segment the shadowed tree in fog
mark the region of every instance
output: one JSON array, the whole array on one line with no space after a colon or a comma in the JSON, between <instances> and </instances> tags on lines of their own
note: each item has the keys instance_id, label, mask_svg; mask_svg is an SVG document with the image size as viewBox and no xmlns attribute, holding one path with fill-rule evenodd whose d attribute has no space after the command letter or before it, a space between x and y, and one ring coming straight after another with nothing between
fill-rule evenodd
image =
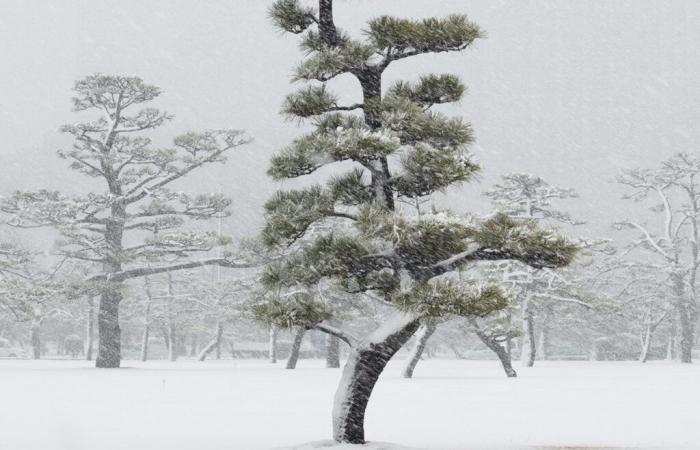
<instances>
[{"instance_id":1,"label":"shadowed tree in fog","mask_svg":"<svg viewBox=\"0 0 700 450\"><path fill-rule=\"evenodd\" d=\"M681 362L688 363L692 362L692 350L695 343L695 329L698 318L698 305L696 297L696 286L698 270L700 266L700 160L696 156L684 153L678 153L654 169L633 169L624 171L618 178L618 182L630 188L631 192L627 197L636 201L653 201L651 211L660 215L659 221L648 223L638 220L625 220L617 223L618 228L631 229L639 236L629 244L627 260L635 256L652 255L655 259L657 270L663 274L670 287L667 294L674 310L679 330L679 358ZM653 325L657 320L651 319ZM641 264L649 264L643 260Z\"/></svg>"},{"instance_id":2,"label":"shadowed tree in fog","mask_svg":"<svg viewBox=\"0 0 700 450\"><path fill-rule=\"evenodd\" d=\"M228 242L213 233L187 230L184 226L187 220L205 220L225 214L230 201L219 194L193 195L168 189L172 184L203 166L224 161L226 153L248 142L241 131L233 130L212 130L186 133L173 139L173 147L155 146L146 133L166 123L172 116L155 108L145 107L162 93L158 87L144 83L139 77L94 75L75 82L73 103L74 110L87 116L85 121L64 126L61 131L72 136L75 141L71 149L58 151L60 157L69 161L71 170L102 183L103 189L73 196L47 190L17 192L2 202L1 209L10 215L9 224L19 227L51 226L61 232L56 251L61 256L97 264L104 272L90 280L101 283L98 313L99 346L96 367L119 367L121 356L119 310L124 282L133 278L208 264L217 264L236 268L239 264L227 258L214 258L198 261L188 261L167 266L149 266L145 262L202 253Z\"/></svg>"},{"instance_id":3,"label":"shadowed tree in fog","mask_svg":"<svg viewBox=\"0 0 700 450\"><path fill-rule=\"evenodd\" d=\"M283 31L302 35L301 46L307 55L294 72L294 79L309 84L287 97L282 110L289 117L309 120L314 130L294 141L273 158L268 173L275 179L298 178L340 161L354 162L354 168L322 185L279 192L266 203L266 225L262 235L269 246L291 246L314 226L327 221L344 221L347 229L320 234L283 263L272 265L262 279L269 288L289 289L288 293L257 308L258 317L277 326L315 328L343 339L351 349L335 399L333 414L333 437L337 442L364 443L364 414L375 383L391 357L412 337L422 321L452 315L486 315L508 304L498 287L478 284L465 288L440 277L467 263L486 260L516 259L540 268L566 265L576 251L573 245L529 223L517 223L500 214L486 220L470 220L443 213L409 217L396 208L397 201L423 199L454 184L470 180L478 169L466 149L473 139L470 124L431 110L434 105L459 101L466 89L456 75L427 75L412 83L400 81L383 90L383 75L391 63L422 54L463 51L484 33L463 15L451 15L441 19L408 20L384 16L369 21L363 41L353 39L335 26L332 0L320 0L318 9L303 7L297 0L278 0L270 10L273 21ZM325 278L333 279L349 293L369 292L396 311L374 331L361 339L329 324L324 304L315 298L313 286ZM362 103L342 105L325 83L343 74L355 77L362 92Z\"/></svg>"}]
</instances>

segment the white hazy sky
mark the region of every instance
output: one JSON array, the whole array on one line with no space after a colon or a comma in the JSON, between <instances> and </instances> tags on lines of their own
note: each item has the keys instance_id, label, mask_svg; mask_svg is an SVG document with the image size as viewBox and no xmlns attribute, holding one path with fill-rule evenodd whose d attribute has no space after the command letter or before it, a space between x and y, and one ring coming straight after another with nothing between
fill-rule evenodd
<instances>
[{"instance_id":1,"label":"white hazy sky","mask_svg":"<svg viewBox=\"0 0 700 450\"><path fill-rule=\"evenodd\" d=\"M480 192L503 174L513 171L536 173L557 184L576 188L582 199L567 209L589 223L589 233L608 234L610 221L627 216L630 207L621 208L621 190L609 182L621 168L634 165L652 166L676 151L700 151L700 51L700 2L693 0L336 0L336 24L356 34L368 18L382 14L418 17L464 12L487 31L489 37L462 54L419 57L398 63L389 70L386 79L414 79L425 72L447 72L461 75L469 87L469 96L447 112L463 115L475 128L478 143L472 149L484 168L480 181L453 190L439 201L461 211L486 211ZM302 131L293 123L285 123L277 113L284 95L290 91L289 74L300 56L294 36L278 34L265 17L270 0L0 0L0 193L17 188L58 187L77 191L86 187L55 156L55 150L66 143L57 131L59 125L79 119L70 110L70 89L75 79L94 72L138 75L166 91L157 104L177 116L158 136L164 138L192 129L229 127L247 129L256 142L231 155L227 166L202 173L186 187L229 193L235 200L235 213L226 226L235 235L253 235L261 223L261 204L279 186L264 175L270 155ZM360 93L350 78L334 84L349 102Z\"/></svg>"}]
</instances>

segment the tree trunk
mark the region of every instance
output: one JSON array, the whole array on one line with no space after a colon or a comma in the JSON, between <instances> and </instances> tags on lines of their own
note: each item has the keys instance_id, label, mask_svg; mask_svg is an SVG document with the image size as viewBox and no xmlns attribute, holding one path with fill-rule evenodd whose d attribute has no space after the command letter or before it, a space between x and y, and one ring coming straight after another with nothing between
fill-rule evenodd
<instances>
[{"instance_id":1,"label":"tree trunk","mask_svg":"<svg viewBox=\"0 0 700 450\"><path fill-rule=\"evenodd\" d=\"M146 302L144 316L144 330L143 330L141 347L140 360L145 362L148 358L149 341L150 333L150 323L151 319L150 316L152 300L152 295L150 281L149 277L145 277L144 283L145 283Z\"/></svg>"},{"instance_id":2,"label":"tree trunk","mask_svg":"<svg viewBox=\"0 0 700 450\"><path fill-rule=\"evenodd\" d=\"M216 331L215 336L201 351L198 356L199 362L204 361L211 351L215 348L220 349L223 333L223 325L219 322L217 322L216 327Z\"/></svg>"},{"instance_id":3,"label":"tree trunk","mask_svg":"<svg viewBox=\"0 0 700 450\"><path fill-rule=\"evenodd\" d=\"M651 343L652 333L652 325L650 322L646 327L642 341L642 346L639 359L640 362L645 363L647 362Z\"/></svg>"},{"instance_id":4,"label":"tree trunk","mask_svg":"<svg viewBox=\"0 0 700 450\"><path fill-rule=\"evenodd\" d=\"M150 326L147 324L145 324L142 336L140 359L143 362L147 361L148 357L149 342Z\"/></svg>"},{"instance_id":5,"label":"tree trunk","mask_svg":"<svg viewBox=\"0 0 700 450\"><path fill-rule=\"evenodd\" d=\"M521 365L524 367L530 367L534 366L536 355L536 346L534 324L534 316L526 300L525 310L523 313L523 330L521 354Z\"/></svg>"},{"instance_id":6,"label":"tree trunk","mask_svg":"<svg viewBox=\"0 0 700 450\"><path fill-rule=\"evenodd\" d=\"M403 345L408 341L418 328L420 324L418 320L407 315L402 314L379 329L373 333L369 340L351 349L339 386L335 395L333 414L333 439L339 443L365 444L364 429L364 417L369 398L376 382L388 362Z\"/></svg>"},{"instance_id":7,"label":"tree trunk","mask_svg":"<svg viewBox=\"0 0 700 450\"><path fill-rule=\"evenodd\" d=\"M194 333L191 337L190 345L190 349L189 356L194 358L197 354L198 348L198 336Z\"/></svg>"},{"instance_id":8,"label":"tree trunk","mask_svg":"<svg viewBox=\"0 0 700 450\"><path fill-rule=\"evenodd\" d=\"M286 364L286 369L295 369L299 356L300 351L303 338L306 331L304 328L298 328L294 336L293 342L291 348L289 357Z\"/></svg>"},{"instance_id":9,"label":"tree trunk","mask_svg":"<svg viewBox=\"0 0 700 450\"><path fill-rule=\"evenodd\" d=\"M598 361L599 357L598 350L598 343L596 339L595 338L591 341L589 351L589 361Z\"/></svg>"},{"instance_id":10,"label":"tree trunk","mask_svg":"<svg viewBox=\"0 0 700 450\"><path fill-rule=\"evenodd\" d=\"M680 338L679 341L679 352L680 362L685 363L692 363L692 351L694 343L695 325L696 319L691 306L687 300L679 309Z\"/></svg>"},{"instance_id":11,"label":"tree trunk","mask_svg":"<svg viewBox=\"0 0 700 450\"><path fill-rule=\"evenodd\" d=\"M477 330L476 333L483 343L496 354L498 358L501 363L505 373L507 377L517 377L517 372L513 369L510 358L505 348L498 342L493 338L488 336L480 330Z\"/></svg>"},{"instance_id":12,"label":"tree trunk","mask_svg":"<svg viewBox=\"0 0 700 450\"><path fill-rule=\"evenodd\" d=\"M178 355L177 354L176 329L172 322L169 320L167 331L168 343L168 357L169 361L176 361Z\"/></svg>"},{"instance_id":13,"label":"tree trunk","mask_svg":"<svg viewBox=\"0 0 700 450\"><path fill-rule=\"evenodd\" d=\"M94 343L93 345L94 333L94 300L92 296L88 296L87 306L86 331L85 356L86 360L91 361L93 358L93 351Z\"/></svg>"},{"instance_id":14,"label":"tree trunk","mask_svg":"<svg viewBox=\"0 0 700 450\"><path fill-rule=\"evenodd\" d=\"M457 347L455 344L449 343L448 346L450 349L454 354L457 359L466 359L466 358Z\"/></svg>"},{"instance_id":15,"label":"tree trunk","mask_svg":"<svg viewBox=\"0 0 700 450\"><path fill-rule=\"evenodd\" d=\"M694 342L696 315L694 301L686 292L684 279L681 271L673 272L672 276L674 299L674 304L677 314L679 330L679 358L681 363L692 363L692 350Z\"/></svg>"},{"instance_id":16,"label":"tree trunk","mask_svg":"<svg viewBox=\"0 0 700 450\"><path fill-rule=\"evenodd\" d=\"M427 321L421 325L416 335L416 340L415 344L411 350L408 360L403 372L403 378L412 378L416 366L421 358L423 353L430 338L434 333L436 329L436 325L434 321Z\"/></svg>"},{"instance_id":17,"label":"tree trunk","mask_svg":"<svg viewBox=\"0 0 700 450\"><path fill-rule=\"evenodd\" d=\"M41 320L34 319L31 324L31 335L32 353L33 359L37 360L41 358L41 335L40 337Z\"/></svg>"},{"instance_id":18,"label":"tree trunk","mask_svg":"<svg viewBox=\"0 0 700 450\"><path fill-rule=\"evenodd\" d=\"M217 323L216 339L215 344L215 350L216 348L215 357L218 360L222 359L221 358L221 350L223 334L223 326L221 323Z\"/></svg>"},{"instance_id":19,"label":"tree trunk","mask_svg":"<svg viewBox=\"0 0 700 450\"><path fill-rule=\"evenodd\" d=\"M547 360L548 356L549 344L549 330L546 321L542 324L539 337L537 352L541 360Z\"/></svg>"},{"instance_id":20,"label":"tree trunk","mask_svg":"<svg viewBox=\"0 0 700 450\"><path fill-rule=\"evenodd\" d=\"M326 368L340 368L340 340L338 337L328 334L326 337Z\"/></svg>"},{"instance_id":21,"label":"tree trunk","mask_svg":"<svg viewBox=\"0 0 700 450\"><path fill-rule=\"evenodd\" d=\"M177 333L176 327L173 316L172 308L172 304L174 301L174 292L172 274L169 270L167 273L167 294L168 298L167 325L168 349L168 357L169 361L176 361L178 356Z\"/></svg>"},{"instance_id":22,"label":"tree trunk","mask_svg":"<svg viewBox=\"0 0 700 450\"><path fill-rule=\"evenodd\" d=\"M269 359L270 363L277 363L277 330L275 326L271 324L269 331L269 342L268 351Z\"/></svg>"},{"instance_id":23,"label":"tree trunk","mask_svg":"<svg viewBox=\"0 0 700 450\"><path fill-rule=\"evenodd\" d=\"M119 306L122 299L122 282L115 282L106 287L100 296L100 300L98 312L98 333L99 337L98 354L96 360L96 367L101 368L116 368L120 367L121 353L121 332L119 324Z\"/></svg>"}]
</instances>

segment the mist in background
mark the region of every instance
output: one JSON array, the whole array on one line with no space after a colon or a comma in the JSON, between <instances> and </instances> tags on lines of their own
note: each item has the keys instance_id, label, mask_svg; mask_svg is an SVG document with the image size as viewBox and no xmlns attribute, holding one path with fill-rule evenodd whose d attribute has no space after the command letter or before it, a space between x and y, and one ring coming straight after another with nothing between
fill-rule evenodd
<instances>
[{"instance_id":1,"label":"mist in background","mask_svg":"<svg viewBox=\"0 0 700 450\"><path fill-rule=\"evenodd\" d=\"M481 192L509 172L528 172L541 176L554 185L573 187L581 198L562 206L578 219L588 221L581 232L590 236L616 236L609 223L629 216L636 205L621 201L622 189L610 182L622 168L654 166L677 151L700 151L700 51L700 2L689 0L543 1L509 0L338 0L335 7L337 25L357 36L368 18L384 14L418 18L451 12L468 14L489 36L460 54L424 56L392 65L385 88L394 78L414 80L427 72L456 73L466 82L470 91L460 105L442 108L446 113L462 115L475 129L477 141L471 149L484 168L478 181L450 190L437 204L460 211L489 212ZM225 166L212 166L189 177L181 186L196 192L223 192L233 198L233 215L224 223L224 230L236 237L254 236L262 224L262 204L275 190L295 184L274 182L265 174L270 156L305 130L277 114L284 97L294 89L289 84L291 71L301 56L293 37L281 35L268 23L266 11L271 2L256 0L119 0L2 0L0 7L0 195L19 189L47 188L83 192L92 181L71 171L54 153L72 142L57 131L62 124L80 120L71 110L71 88L75 80L92 73L136 75L162 88L165 93L153 104L177 116L153 136L157 145L168 146L173 136L191 130L234 127L247 130L256 142L231 153ZM360 89L348 78L330 84L347 101L359 100ZM309 179L327 177L330 172L324 169Z\"/></svg>"}]
</instances>

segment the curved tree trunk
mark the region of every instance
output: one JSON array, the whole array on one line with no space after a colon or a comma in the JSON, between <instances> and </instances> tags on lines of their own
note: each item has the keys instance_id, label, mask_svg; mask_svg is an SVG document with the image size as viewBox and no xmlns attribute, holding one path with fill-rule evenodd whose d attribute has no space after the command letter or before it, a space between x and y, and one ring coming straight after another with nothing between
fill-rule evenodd
<instances>
[{"instance_id":1,"label":"curved tree trunk","mask_svg":"<svg viewBox=\"0 0 700 450\"><path fill-rule=\"evenodd\" d=\"M326 368L340 368L340 340L338 337L331 335L326 335Z\"/></svg>"},{"instance_id":2,"label":"curved tree trunk","mask_svg":"<svg viewBox=\"0 0 700 450\"><path fill-rule=\"evenodd\" d=\"M388 362L395 354L411 337L416 331L420 324L418 320L402 314L379 329L365 342L351 349L335 397L333 412L333 439L339 443L364 444L364 417L369 398L378 378Z\"/></svg>"},{"instance_id":3,"label":"curved tree trunk","mask_svg":"<svg viewBox=\"0 0 700 450\"><path fill-rule=\"evenodd\" d=\"M437 326L434 321L427 321L421 325L416 335L416 340L415 344L411 350L408 360L403 372L403 378L412 378L416 366L421 358L423 353L430 338L434 333Z\"/></svg>"},{"instance_id":4,"label":"curved tree trunk","mask_svg":"<svg viewBox=\"0 0 700 450\"><path fill-rule=\"evenodd\" d=\"M476 333L483 343L496 354L505 372L507 377L517 377L517 372L513 369L509 355L505 348L497 341L495 339L488 336L481 331L477 330Z\"/></svg>"},{"instance_id":5,"label":"curved tree trunk","mask_svg":"<svg viewBox=\"0 0 700 450\"><path fill-rule=\"evenodd\" d=\"M299 356L301 345L306 329L302 328L298 328L295 333L293 342L291 348L289 357L286 364L286 369L295 369Z\"/></svg>"},{"instance_id":6,"label":"curved tree trunk","mask_svg":"<svg viewBox=\"0 0 700 450\"><path fill-rule=\"evenodd\" d=\"M120 367L121 352L121 332L119 324L119 305L122 299L122 295L121 290L122 286L122 282L117 282L108 287L101 294L98 312L98 331L99 337L98 354L96 360L96 367L101 368L116 368Z\"/></svg>"}]
</instances>

